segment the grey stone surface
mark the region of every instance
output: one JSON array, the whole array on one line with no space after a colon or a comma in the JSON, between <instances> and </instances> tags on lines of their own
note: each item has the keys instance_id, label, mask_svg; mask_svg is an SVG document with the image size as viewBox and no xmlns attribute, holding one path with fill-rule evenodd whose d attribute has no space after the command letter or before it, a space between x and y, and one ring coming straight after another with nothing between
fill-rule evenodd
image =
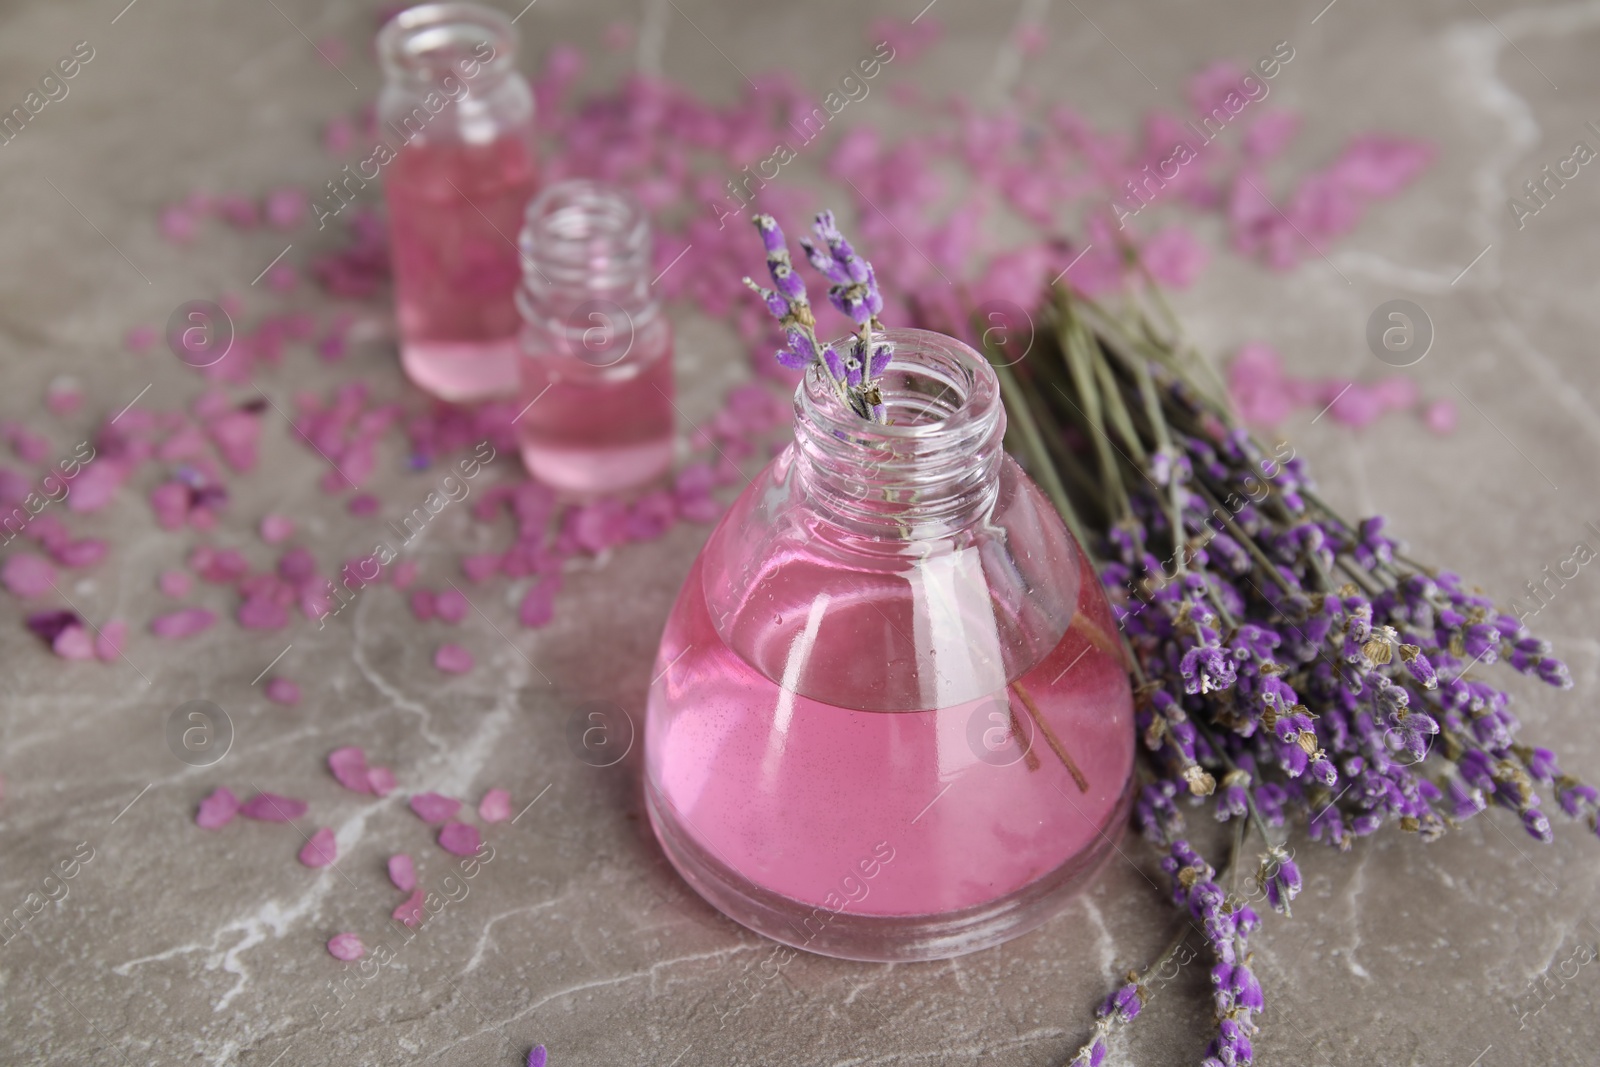
<instances>
[{"instance_id":1,"label":"grey stone surface","mask_svg":"<svg viewBox=\"0 0 1600 1067\"><path fill-rule=\"evenodd\" d=\"M759 967L773 947L720 917L677 880L653 842L639 802L637 752L609 770L580 764L562 740L566 717L585 699L639 707L659 626L704 530L686 527L572 573L553 626L502 641L480 615L462 625L480 667L459 679L440 676L393 590L375 589L321 633L307 623L266 638L227 625L178 646L135 632L125 665L66 667L23 631L10 597L1 609L0 912L17 907L83 841L95 850L69 890L0 949L0 1061L9 1064L511 1064L544 1041L555 1065L1054 1065L1067 1060L1116 975L1155 954L1175 927L1137 842L1067 913L1027 938L947 964L860 965L801 955L768 982ZM1017 83L1069 99L1101 123L1129 129L1145 107L1177 103L1187 74L1218 56L1249 60L1287 38L1298 51L1273 93L1307 117L1290 162L1298 170L1327 158L1348 134L1376 127L1431 138L1441 156L1417 187L1378 208L1324 259L1275 275L1223 253L1179 307L1209 350L1265 338L1301 373L1375 373L1362 337L1370 310L1396 296L1420 302L1438 329L1432 354L1411 370L1427 394L1462 400L1461 431L1442 439L1397 416L1358 435L1304 412L1287 428L1338 504L1388 513L1419 556L1446 561L1508 599L1599 521L1595 257L1600 178L1587 169L1519 232L1505 199L1598 121L1600 3L1333 3L1027 3L1049 28L1047 50L1014 69ZM180 301L240 289L282 248L274 233L172 248L151 227L154 208L193 188L246 189L326 178L311 131L372 95L379 76L360 49L344 65L359 91L315 58L307 39L365 34L372 6L345 2L7 1L0 9L0 102L8 108L78 40L92 42L96 58L0 157L0 417L30 417L51 377L70 372L89 384L83 426L150 387L145 403L168 409L196 394L195 377L167 361L123 355L118 338L133 322L161 322ZM1494 815L1431 847L1388 833L1342 857L1301 845L1307 888L1290 921L1270 919L1256 946L1270 1005L1257 1046L1260 1063L1346 1065L1595 1064L1600 968L1557 978L1576 945L1600 939L1600 844L1560 818L1555 846L1540 847ZM728 99L746 72L784 65L820 89L875 15L914 16L921 4L679 2L651 3L665 72ZM428 886L448 874L422 825L402 809L406 786L475 797L500 784L533 809L491 835L496 856L441 915L336 1014L327 936L371 929L395 903L381 860L394 849L418 854ZM1574 693L1513 685L1529 736L1545 740L1572 770L1600 768L1592 717L1600 674L1596 578L1585 571L1536 620L1574 669ZM315 486L322 468L275 423L216 540L266 561L249 521L270 508L301 517L329 559L370 548L372 524L335 509ZM153 575L183 558L189 541L156 531L137 491L79 527L120 535L114 557L65 591L91 616L145 620L159 608ZM889 77L988 92L1011 84L1002 43L1018 5L938 0L947 37L930 57ZM300 868L293 830L260 823L197 831L193 805L216 783L303 795L344 846L338 871ZM1204 974L1192 966L1154 1000L1112 1062L1197 1063L1208 1012ZM590 81L615 78L631 59L596 47L608 21L640 22L635 4L542 0L521 19L529 69L553 42L573 38L599 57ZM731 331L680 312L686 407L698 417L743 369ZM231 753L210 769L178 764L162 739L168 712L191 698L222 705L238 731ZM376 805L336 789L320 765L326 750L355 741L402 774L402 791ZM402 389L391 352L372 344L333 370L304 362L266 382L281 393L361 374L384 396ZM435 570L487 531L447 513L421 552ZM292 641L281 669L307 688L300 708L269 705L251 681ZM1511 1008L1548 971L1549 1007L1521 1027ZM388 501L420 494L427 479L385 474L376 489ZM887 93L862 108L882 122Z\"/></svg>"}]
</instances>

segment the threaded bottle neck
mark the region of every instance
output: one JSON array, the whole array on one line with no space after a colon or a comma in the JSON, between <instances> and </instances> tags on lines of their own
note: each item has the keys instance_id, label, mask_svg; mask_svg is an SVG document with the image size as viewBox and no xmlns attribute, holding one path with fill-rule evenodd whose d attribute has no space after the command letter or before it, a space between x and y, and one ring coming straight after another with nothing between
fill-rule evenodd
<instances>
[{"instance_id":1,"label":"threaded bottle neck","mask_svg":"<svg viewBox=\"0 0 1600 1067\"><path fill-rule=\"evenodd\" d=\"M994 371L982 356L958 340L931 331L887 330L883 336L894 348L890 363L881 380L881 393L888 412L889 425L868 423L854 414L819 367L809 369L794 398L797 472L814 508L835 523L854 532L903 540L948 537L984 519L998 498L1005 416Z\"/></svg>"},{"instance_id":2,"label":"threaded bottle neck","mask_svg":"<svg viewBox=\"0 0 1600 1067\"><path fill-rule=\"evenodd\" d=\"M548 187L528 205L519 242L524 275L515 300L530 333L541 339L540 348L555 347L599 368L619 363L659 318L659 304L650 293L651 229L643 206L623 188L589 180L566 180Z\"/></svg>"},{"instance_id":3,"label":"threaded bottle neck","mask_svg":"<svg viewBox=\"0 0 1600 1067\"><path fill-rule=\"evenodd\" d=\"M483 93L516 69L517 33L510 20L498 10L471 2L448 2L417 5L395 15L380 29L376 43L380 63L388 79L415 89L452 88L446 77L468 87L468 93Z\"/></svg>"}]
</instances>

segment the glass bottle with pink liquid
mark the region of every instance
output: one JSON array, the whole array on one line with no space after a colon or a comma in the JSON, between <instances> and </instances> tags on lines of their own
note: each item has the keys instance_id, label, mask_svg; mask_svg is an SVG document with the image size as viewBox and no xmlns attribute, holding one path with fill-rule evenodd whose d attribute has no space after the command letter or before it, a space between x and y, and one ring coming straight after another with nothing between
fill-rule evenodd
<instances>
[{"instance_id":1,"label":"glass bottle with pink liquid","mask_svg":"<svg viewBox=\"0 0 1600 1067\"><path fill-rule=\"evenodd\" d=\"M1135 734L1131 692L1113 619L1091 564L1042 493L1003 451L1004 415L994 371L978 353L955 339L918 330L890 330L893 358L881 382L890 425L869 424L855 416L817 365L808 371L795 396L795 441L738 497L694 564L666 625L649 695L645 736L647 805L657 837L679 872L716 908L755 931L789 945L830 956L877 961L933 960L975 951L1023 933L1059 912L1114 848L1131 805Z\"/></svg>"},{"instance_id":2,"label":"glass bottle with pink liquid","mask_svg":"<svg viewBox=\"0 0 1600 1067\"><path fill-rule=\"evenodd\" d=\"M522 212L535 191L534 99L526 79L516 70L516 31L504 13L473 3L430 3L408 9L392 17L378 34L377 49L387 79L377 107L382 134L401 141L384 173L402 364L409 378L428 393L452 402L472 401L515 392L517 314L513 298L520 272L514 237Z\"/></svg>"},{"instance_id":3,"label":"glass bottle with pink liquid","mask_svg":"<svg viewBox=\"0 0 1600 1067\"><path fill-rule=\"evenodd\" d=\"M524 321L521 337L521 409L514 422L525 466L536 478L556 488L581 493L609 492L649 482L670 468L674 451L673 330L651 290L652 241L648 218L641 204L623 188L587 180L568 180L548 187L529 205L520 240L524 275L516 300Z\"/></svg>"}]
</instances>

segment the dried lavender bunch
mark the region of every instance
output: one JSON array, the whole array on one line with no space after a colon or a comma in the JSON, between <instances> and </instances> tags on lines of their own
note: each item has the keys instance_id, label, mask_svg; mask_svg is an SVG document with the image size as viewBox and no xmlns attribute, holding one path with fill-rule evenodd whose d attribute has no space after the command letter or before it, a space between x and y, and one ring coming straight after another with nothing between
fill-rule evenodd
<instances>
[{"instance_id":1,"label":"dried lavender bunch","mask_svg":"<svg viewBox=\"0 0 1600 1067\"><path fill-rule=\"evenodd\" d=\"M814 332L816 324L804 283L795 272L783 233L772 215L758 215L753 218L767 253L767 264L775 289L764 288L747 276L742 281L758 294L786 331L787 347L776 353L779 363L794 370L820 363L844 400L863 419L882 424L888 420L877 382L889 363L891 345L873 336L883 328L877 317L883 306L873 267L858 255L837 227L831 211L818 213L813 228L816 241L804 237L800 243L810 263L832 283L828 294L830 303L857 325L843 353L832 343L819 342Z\"/></svg>"},{"instance_id":2,"label":"dried lavender bunch","mask_svg":"<svg viewBox=\"0 0 1600 1067\"><path fill-rule=\"evenodd\" d=\"M1223 892L1215 870L1186 840L1180 795L1235 826L1234 881L1247 829L1264 845L1251 888L1274 910L1287 914L1301 879L1283 841L1291 820L1339 851L1390 822L1429 841L1493 804L1513 812L1530 835L1547 842L1553 835L1535 783L1550 786L1560 809L1600 832L1596 790L1559 770L1550 751L1519 742L1509 695L1479 675L1498 660L1558 688L1571 687L1567 670L1544 642L1455 575L1411 562L1378 517L1352 523L1320 501L1305 464L1286 444L1269 451L1239 425L1214 374L1166 329L1137 307L1121 318L1061 290L1044 315L1046 351L1021 362L996 357L1023 462L1040 478L1076 530L1085 531L1132 655L1146 775L1134 816L1143 834L1162 849L1174 896L1213 959L1216 1025L1203 1067L1249 1065L1263 993L1248 965L1247 939L1261 921L1238 892ZM1138 1014L1143 987L1132 979L1101 1007L1093 1034L1071 1065L1098 1067L1112 1031Z\"/></svg>"}]
</instances>

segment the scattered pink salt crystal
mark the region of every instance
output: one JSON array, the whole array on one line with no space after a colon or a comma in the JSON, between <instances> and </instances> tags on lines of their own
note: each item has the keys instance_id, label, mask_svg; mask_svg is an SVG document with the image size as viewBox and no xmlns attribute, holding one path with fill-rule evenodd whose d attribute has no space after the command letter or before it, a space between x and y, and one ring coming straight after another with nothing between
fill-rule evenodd
<instances>
[{"instance_id":1,"label":"scattered pink salt crystal","mask_svg":"<svg viewBox=\"0 0 1600 1067\"><path fill-rule=\"evenodd\" d=\"M1341 390L1329 404L1329 414L1333 419L1359 429L1373 422L1382 414L1383 406L1371 388L1357 383L1349 383L1348 388L1335 381L1329 383L1330 387L1337 386Z\"/></svg>"},{"instance_id":2,"label":"scattered pink salt crystal","mask_svg":"<svg viewBox=\"0 0 1600 1067\"><path fill-rule=\"evenodd\" d=\"M105 540L89 538L76 541L58 543L52 547L52 555L58 564L68 567L79 567L90 566L104 557L109 547Z\"/></svg>"},{"instance_id":3,"label":"scattered pink salt crystal","mask_svg":"<svg viewBox=\"0 0 1600 1067\"><path fill-rule=\"evenodd\" d=\"M554 613L554 597L560 586L560 574L550 574L532 584L525 593L519 605L518 616L521 625L528 628L538 628L550 622Z\"/></svg>"},{"instance_id":4,"label":"scattered pink salt crystal","mask_svg":"<svg viewBox=\"0 0 1600 1067\"><path fill-rule=\"evenodd\" d=\"M291 680L279 677L275 677L268 680L263 691L266 698L276 703L288 706L293 706L299 703L302 696L301 689L298 684Z\"/></svg>"},{"instance_id":5,"label":"scattered pink salt crystal","mask_svg":"<svg viewBox=\"0 0 1600 1067\"><path fill-rule=\"evenodd\" d=\"M263 517L260 526L260 535L267 544L278 544L292 536L296 527L293 520L283 516L270 513Z\"/></svg>"},{"instance_id":6,"label":"scattered pink salt crystal","mask_svg":"<svg viewBox=\"0 0 1600 1067\"><path fill-rule=\"evenodd\" d=\"M368 770L368 783L371 790L374 794L381 797L389 795L395 788L396 780L391 769L385 767L375 767Z\"/></svg>"},{"instance_id":7,"label":"scattered pink salt crystal","mask_svg":"<svg viewBox=\"0 0 1600 1067\"><path fill-rule=\"evenodd\" d=\"M102 661L110 662L119 658L128 632L128 625L120 620L110 620L101 627L95 641L95 655Z\"/></svg>"},{"instance_id":8,"label":"scattered pink salt crystal","mask_svg":"<svg viewBox=\"0 0 1600 1067\"><path fill-rule=\"evenodd\" d=\"M102 459L85 467L73 481L72 490L66 500L67 507L74 512L88 512L96 510L109 504L122 483L123 473L118 464L108 459Z\"/></svg>"},{"instance_id":9,"label":"scattered pink salt crystal","mask_svg":"<svg viewBox=\"0 0 1600 1067\"><path fill-rule=\"evenodd\" d=\"M530 1050L526 1063L526 1067L547 1067L547 1051L545 1046L541 1044Z\"/></svg>"},{"instance_id":10,"label":"scattered pink salt crystal","mask_svg":"<svg viewBox=\"0 0 1600 1067\"><path fill-rule=\"evenodd\" d=\"M11 593L23 599L34 599L51 591L56 578L56 568L47 560L33 553L19 552L11 555L0 569L0 579Z\"/></svg>"},{"instance_id":11,"label":"scattered pink salt crystal","mask_svg":"<svg viewBox=\"0 0 1600 1067\"><path fill-rule=\"evenodd\" d=\"M336 116L325 124L322 138L324 150L331 155L342 155L349 150L353 140L353 129L349 119L342 116Z\"/></svg>"},{"instance_id":12,"label":"scattered pink salt crystal","mask_svg":"<svg viewBox=\"0 0 1600 1067\"><path fill-rule=\"evenodd\" d=\"M1411 408L1417 403L1419 396L1419 389L1415 380L1403 375L1396 375L1381 380L1370 387L1371 395L1387 410L1403 410Z\"/></svg>"},{"instance_id":13,"label":"scattered pink salt crystal","mask_svg":"<svg viewBox=\"0 0 1600 1067\"><path fill-rule=\"evenodd\" d=\"M481 843L481 837L477 827L458 822L449 822L442 827L438 835L438 843L446 851L459 856L471 855L477 851Z\"/></svg>"},{"instance_id":14,"label":"scattered pink salt crystal","mask_svg":"<svg viewBox=\"0 0 1600 1067\"><path fill-rule=\"evenodd\" d=\"M511 811L511 799L508 791L498 788L489 790L484 796L480 803L478 810L479 816L484 822L495 823L504 821L510 817Z\"/></svg>"},{"instance_id":15,"label":"scattered pink salt crystal","mask_svg":"<svg viewBox=\"0 0 1600 1067\"><path fill-rule=\"evenodd\" d=\"M379 509L381 502L378 497L370 493L358 493L351 497L347 505L348 511L353 515L360 517L372 515Z\"/></svg>"},{"instance_id":16,"label":"scattered pink salt crystal","mask_svg":"<svg viewBox=\"0 0 1600 1067\"><path fill-rule=\"evenodd\" d=\"M397 564L392 574L391 581L395 588L402 591L406 589L415 581L420 568L416 560L408 559Z\"/></svg>"},{"instance_id":17,"label":"scattered pink salt crystal","mask_svg":"<svg viewBox=\"0 0 1600 1067\"><path fill-rule=\"evenodd\" d=\"M291 264L280 262L269 269L265 278L266 285L274 292L285 293L292 291L299 284L299 273Z\"/></svg>"},{"instance_id":18,"label":"scattered pink salt crystal","mask_svg":"<svg viewBox=\"0 0 1600 1067\"><path fill-rule=\"evenodd\" d=\"M303 801L276 794L264 792L257 794L238 808L239 815L255 820L273 822L288 822L303 815L307 809L307 804Z\"/></svg>"},{"instance_id":19,"label":"scattered pink salt crystal","mask_svg":"<svg viewBox=\"0 0 1600 1067\"><path fill-rule=\"evenodd\" d=\"M357 960L363 957L365 953L364 945L356 934L350 933L343 933L333 936L327 943L327 948L330 954L341 961L350 962Z\"/></svg>"},{"instance_id":20,"label":"scattered pink salt crystal","mask_svg":"<svg viewBox=\"0 0 1600 1067\"><path fill-rule=\"evenodd\" d=\"M215 623L216 617L213 612L199 608L187 608L153 619L150 630L158 636L166 638L182 638L204 631Z\"/></svg>"},{"instance_id":21,"label":"scattered pink salt crystal","mask_svg":"<svg viewBox=\"0 0 1600 1067\"><path fill-rule=\"evenodd\" d=\"M446 643L440 646L435 654L434 665L441 671L455 674L466 673L472 669L475 661L469 651L458 645Z\"/></svg>"},{"instance_id":22,"label":"scattered pink salt crystal","mask_svg":"<svg viewBox=\"0 0 1600 1067\"><path fill-rule=\"evenodd\" d=\"M419 621L425 622L431 620L436 615L436 594L429 590L419 589L411 593L409 603L413 616Z\"/></svg>"},{"instance_id":23,"label":"scattered pink salt crystal","mask_svg":"<svg viewBox=\"0 0 1600 1067\"><path fill-rule=\"evenodd\" d=\"M470 606L465 596L455 588L449 588L439 592L435 599L435 614L440 620L453 624L458 623L466 617Z\"/></svg>"},{"instance_id":24,"label":"scattered pink salt crystal","mask_svg":"<svg viewBox=\"0 0 1600 1067\"><path fill-rule=\"evenodd\" d=\"M268 224L278 229L291 229L296 226L305 218L308 208L308 198L302 190L290 187L285 187L270 191L265 198L265 213Z\"/></svg>"},{"instance_id":25,"label":"scattered pink salt crystal","mask_svg":"<svg viewBox=\"0 0 1600 1067\"><path fill-rule=\"evenodd\" d=\"M371 788L368 770L363 750L356 746L346 746L334 750L329 754L327 762L334 777L345 788L358 793L371 793Z\"/></svg>"},{"instance_id":26,"label":"scattered pink salt crystal","mask_svg":"<svg viewBox=\"0 0 1600 1067\"><path fill-rule=\"evenodd\" d=\"M1450 398L1440 398L1427 405L1423 413L1423 420L1428 429L1439 435L1447 435L1455 430L1458 420L1458 408Z\"/></svg>"},{"instance_id":27,"label":"scattered pink salt crystal","mask_svg":"<svg viewBox=\"0 0 1600 1067\"><path fill-rule=\"evenodd\" d=\"M328 866L334 863L337 857L337 846L334 832L328 828L318 828L299 853L299 860L303 865L314 868Z\"/></svg>"},{"instance_id":28,"label":"scattered pink salt crystal","mask_svg":"<svg viewBox=\"0 0 1600 1067\"><path fill-rule=\"evenodd\" d=\"M424 894L422 889L418 888L413 891L410 897L394 910L392 917L409 927L416 926L422 922L424 914L423 904Z\"/></svg>"},{"instance_id":29,"label":"scattered pink salt crystal","mask_svg":"<svg viewBox=\"0 0 1600 1067\"><path fill-rule=\"evenodd\" d=\"M237 194L223 194L216 199L216 206L219 214L230 224L238 228L247 229L255 227L260 222L256 204L250 198ZM224 304L224 310L228 310L230 315L235 313Z\"/></svg>"},{"instance_id":30,"label":"scattered pink salt crystal","mask_svg":"<svg viewBox=\"0 0 1600 1067\"><path fill-rule=\"evenodd\" d=\"M267 597L250 597L241 604L236 613L237 622L246 629L277 630L287 625L289 621L287 607Z\"/></svg>"},{"instance_id":31,"label":"scattered pink salt crystal","mask_svg":"<svg viewBox=\"0 0 1600 1067\"><path fill-rule=\"evenodd\" d=\"M195 819L198 826L208 829L217 829L231 821L239 811L241 806L237 797L227 787L219 787L201 801Z\"/></svg>"},{"instance_id":32,"label":"scattered pink salt crystal","mask_svg":"<svg viewBox=\"0 0 1600 1067\"><path fill-rule=\"evenodd\" d=\"M475 583L483 582L494 575L499 569L501 557L499 553L484 553L465 556L461 563L462 571L467 578Z\"/></svg>"},{"instance_id":33,"label":"scattered pink salt crystal","mask_svg":"<svg viewBox=\"0 0 1600 1067\"><path fill-rule=\"evenodd\" d=\"M192 576L183 570L169 569L161 574L158 581L159 588L166 596L176 599L181 599L189 594L192 588L193 582Z\"/></svg>"},{"instance_id":34,"label":"scattered pink salt crystal","mask_svg":"<svg viewBox=\"0 0 1600 1067\"><path fill-rule=\"evenodd\" d=\"M72 414L82 405L83 393L79 381L69 376L57 376L47 385L45 397L47 407L54 415L63 416Z\"/></svg>"},{"instance_id":35,"label":"scattered pink salt crystal","mask_svg":"<svg viewBox=\"0 0 1600 1067\"><path fill-rule=\"evenodd\" d=\"M191 500L191 494L188 486L178 481L169 481L156 486L150 493L150 502L159 526L164 529L173 530L182 528L188 520Z\"/></svg>"},{"instance_id":36,"label":"scattered pink salt crystal","mask_svg":"<svg viewBox=\"0 0 1600 1067\"><path fill-rule=\"evenodd\" d=\"M95 647L93 638L85 627L74 624L66 627L56 636L52 643L52 649L57 655L70 660L87 660L95 658Z\"/></svg>"},{"instance_id":37,"label":"scattered pink salt crystal","mask_svg":"<svg viewBox=\"0 0 1600 1067\"><path fill-rule=\"evenodd\" d=\"M130 328L124 335L124 347L129 351L135 353L141 353L149 350L155 343L160 333L154 327L142 325Z\"/></svg>"},{"instance_id":38,"label":"scattered pink salt crystal","mask_svg":"<svg viewBox=\"0 0 1600 1067\"><path fill-rule=\"evenodd\" d=\"M416 885L416 876L412 858L407 854L393 854L388 860L387 867L390 879L397 889L408 892L414 889Z\"/></svg>"},{"instance_id":39,"label":"scattered pink salt crystal","mask_svg":"<svg viewBox=\"0 0 1600 1067\"><path fill-rule=\"evenodd\" d=\"M430 792L413 795L408 802L413 812L425 821L431 823L440 822L454 815L461 806L461 801Z\"/></svg>"},{"instance_id":40,"label":"scattered pink salt crystal","mask_svg":"<svg viewBox=\"0 0 1600 1067\"><path fill-rule=\"evenodd\" d=\"M160 215L159 228L163 236L170 242L184 244L192 240L197 231L197 222L193 215L182 206L173 205L163 209Z\"/></svg>"},{"instance_id":41,"label":"scattered pink salt crystal","mask_svg":"<svg viewBox=\"0 0 1600 1067\"><path fill-rule=\"evenodd\" d=\"M1180 289L1189 287L1209 261L1209 252L1183 226L1169 226L1155 233L1139 251L1139 256L1153 277L1169 286Z\"/></svg>"}]
</instances>

